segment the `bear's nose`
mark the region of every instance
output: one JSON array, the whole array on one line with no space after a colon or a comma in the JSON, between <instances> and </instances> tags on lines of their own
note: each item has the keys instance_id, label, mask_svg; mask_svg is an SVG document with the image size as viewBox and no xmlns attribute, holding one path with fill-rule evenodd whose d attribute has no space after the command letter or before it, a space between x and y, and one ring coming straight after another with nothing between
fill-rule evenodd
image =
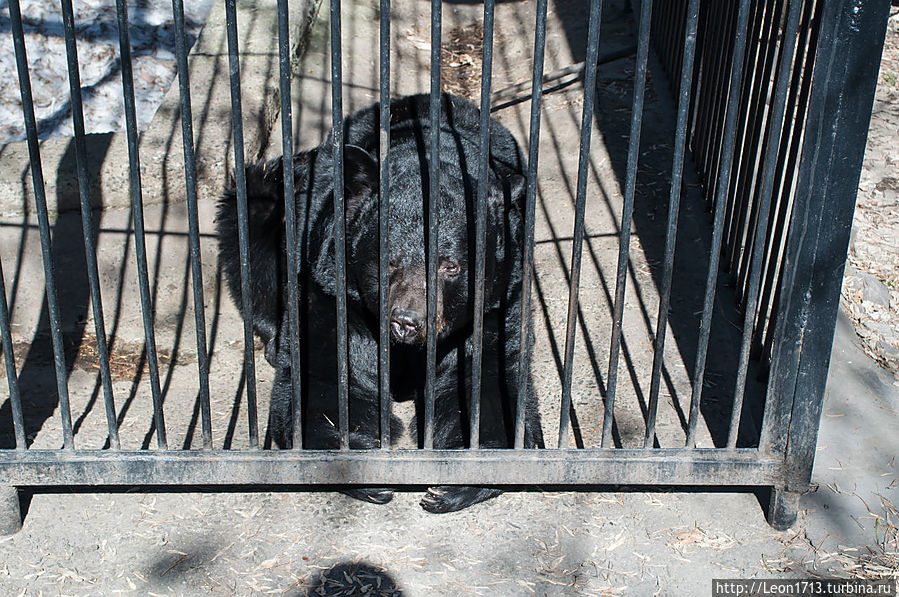
<instances>
[{"instance_id":1,"label":"bear's nose","mask_svg":"<svg viewBox=\"0 0 899 597\"><path fill-rule=\"evenodd\" d=\"M422 319L419 313L415 311L407 309L396 308L392 312L390 321L392 334L395 340L402 342L412 342L419 334L422 327Z\"/></svg>"}]
</instances>

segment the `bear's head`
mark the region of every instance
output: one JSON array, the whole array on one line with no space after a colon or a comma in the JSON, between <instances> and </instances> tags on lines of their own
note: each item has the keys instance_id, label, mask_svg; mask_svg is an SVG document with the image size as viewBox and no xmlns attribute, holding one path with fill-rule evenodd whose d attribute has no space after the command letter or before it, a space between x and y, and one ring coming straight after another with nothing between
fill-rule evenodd
<instances>
[{"instance_id":1,"label":"bear's head","mask_svg":"<svg viewBox=\"0 0 899 597\"><path fill-rule=\"evenodd\" d=\"M431 234L437 233L437 341L471 327L474 311L476 251L476 211L478 182L476 156L460 149L452 139L446 139L441 147L437 226L435 231L428 226L429 190L427 151L410 150L408 145L391 146L387 228L389 267L388 313L391 341L404 344L424 346L427 336L427 249ZM346 145L344 164L346 215L347 290L377 321L379 300L379 173L376 159L362 148ZM518 173L501 180L492 170L489 174L486 209L485 280L485 310L494 309L520 291L522 231L525 178Z\"/></svg>"}]
</instances>

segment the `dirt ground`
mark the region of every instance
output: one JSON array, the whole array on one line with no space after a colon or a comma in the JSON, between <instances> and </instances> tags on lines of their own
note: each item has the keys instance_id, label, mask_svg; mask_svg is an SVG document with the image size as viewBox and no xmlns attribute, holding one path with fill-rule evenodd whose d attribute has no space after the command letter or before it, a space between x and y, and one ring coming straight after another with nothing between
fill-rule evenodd
<instances>
[{"instance_id":1,"label":"dirt ground","mask_svg":"<svg viewBox=\"0 0 899 597\"><path fill-rule=\"evenodd\" d=\"M895 153L899 145L899 8L894 7L891 13L883 55L854 218L848 266L845 274L842 295L842 306L852 320L865 352L884 367L899 375L899 156Z\"/></svg>"}]
</instances>

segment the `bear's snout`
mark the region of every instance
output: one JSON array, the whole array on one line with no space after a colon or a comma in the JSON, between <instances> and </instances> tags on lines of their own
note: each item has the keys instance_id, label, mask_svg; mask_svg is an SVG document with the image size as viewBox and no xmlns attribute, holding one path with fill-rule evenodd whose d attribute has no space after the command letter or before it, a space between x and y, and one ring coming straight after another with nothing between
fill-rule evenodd
<instances>
[{"instance_id":1,"label":"bear's snout","mask_svg":"<svg viewBox=\"0 0 899 597\"><path fill-rule=\"evenodd\" d=\"M394 340L398 342L410 344L420 342L423 335L424 323L423 316L415 310L399 308L395 308L391 311L390 322L391 334Z\"/></svg>"}]
</instances>

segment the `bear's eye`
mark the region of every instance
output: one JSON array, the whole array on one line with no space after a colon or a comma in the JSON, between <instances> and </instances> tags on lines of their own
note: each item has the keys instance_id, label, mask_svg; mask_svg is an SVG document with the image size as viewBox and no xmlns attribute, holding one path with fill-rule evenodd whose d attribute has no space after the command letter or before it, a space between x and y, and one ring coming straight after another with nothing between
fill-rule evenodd
<instances>
[{"instance_id":1,"label":"bear's eye","mask_svg":"<svg viewBox=\"0 0 899 597\"><path fill-rule=\"evenodd\" d=\"M446 275L451 276L455 276L461 273L461 266L457 263L453 261L447 260L443 260L440 265L440 273Z\"/></svg>"},{"instance_id":2,"label":"bear's eye","mask_svg":"<svg viewBox=\"0 0 899 597\"><path fill-rule=\"evenodd\" d=\"M388 264L388 272L391 274L395 272L398 268L397 262L395 260L391 260Z\"/></svg>"}]
</instances>

